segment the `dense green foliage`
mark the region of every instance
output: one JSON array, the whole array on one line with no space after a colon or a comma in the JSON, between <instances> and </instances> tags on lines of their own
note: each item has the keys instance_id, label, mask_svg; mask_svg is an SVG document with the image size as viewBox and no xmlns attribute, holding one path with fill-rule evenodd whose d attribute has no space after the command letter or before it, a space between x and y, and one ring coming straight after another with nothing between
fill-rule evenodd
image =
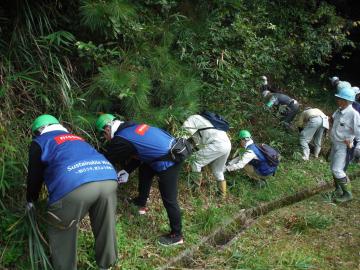
<instances>
[{"instance_id":1,"label":"dense green foliage","mask_svg":"<svg viewBox=\"0 0 360 270\"><path fill-rule=\"evenodd\" d=\"M129 118L154 124L175 132L186 116L203 108L209 108L225 115L231 123L233 132L244 126L254 131L257 127L262 129L257 136L265 138L283 150L286 143L290 142L285 133L269 126L261 108L257 89L260 75L269 74L278 84L297 97L323 96L322 86L315 90L307 88L305 83L316 67L326 66L333 53L353 44L346 36L353 24L336 14L335 8L324 1L258 0L185 1L165 0L128 1L122 0L42 1L15 0L1 2L0 7L0 206L2 215L7 213L8 220L1 225L0 243L8 243L10 236L6 229L18 216L12 209L20 209L24 201L27 147L31 138L29 127L35 117L43 113L50 113L60 118L63 123L96 144L93 122L98 112L111 112ZM22 254L18 250L4 260L4 265L10 265Z\"/></svg>"}]
</instances>

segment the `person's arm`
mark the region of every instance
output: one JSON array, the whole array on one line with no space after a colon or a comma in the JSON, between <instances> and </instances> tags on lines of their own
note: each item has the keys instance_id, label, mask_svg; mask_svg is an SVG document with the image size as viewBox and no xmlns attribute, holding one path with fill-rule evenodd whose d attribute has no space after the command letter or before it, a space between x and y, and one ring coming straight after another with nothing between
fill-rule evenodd
<instances>
[{"instance_id":1,"label":"person's arm","mask_svg":"<svg viewBox=\"0 0 360 270\"><path fill-rule=\"evenodd\" d=\"M116 136L105 146L103 154L114 166L118 163L129 173L130 173L138 167L141 161L131 158L134 156L136 156L137 152L134 146L129 142L125 139L121 137Z\"/></svg>"},{"instance_id":2,"label":"person's arm","mask_svg":"<svg viewBox=\"0 0 360 270\"><path fill-rule=\"evenodd\" d=\"M278 98L273 95L265 105L269 108L270 108L274 105L276 105L277 99Z\"/></svg>"},{"instance_id":3,"label":"person's arm","mask_svg":"<svg viewBox=\"0 0 360 270\"><path fill-rule=\"evenodd\" d=\"M227 166L226 165L226 170L229 171L233 171L238 170L243 168L252 160L257 157L256 156L255 153L251 150L247 150L243 155L240 160L237 161L237 163Z\"/></svg>"},{"instance_id":4,"label":"person's arm","mask_svg":"<svg viewBox=\"0 0 360 270\"><path fill-rule=\"evenodd\" d=\"M41 188L44 181L43 175L44 167L43 162L42 164L41 157L42 151L40 147L37 143L33 141L30 146L29 153L28 171L27 180L27 194L26 196L27 202L36 202L38 199Z\"/></svg>"},{"instance_id":5,"label":"person's arm","mask_svg":"<svg viewBox=\"0 0 360 270\"><path fill-rule=\"evenodd\" d=\"M304 128L305 113L303 112L302 112L299 117L296 123L296 125L299 129L299 130Z\"/></svg>"}]
</instances>

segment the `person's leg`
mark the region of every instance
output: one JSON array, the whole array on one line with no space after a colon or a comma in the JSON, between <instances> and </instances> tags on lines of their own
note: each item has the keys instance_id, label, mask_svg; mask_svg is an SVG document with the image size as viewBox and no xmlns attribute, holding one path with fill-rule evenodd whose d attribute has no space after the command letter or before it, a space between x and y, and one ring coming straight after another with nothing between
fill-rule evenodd
<instances>
[{"instance_id":1,"label":"person's leg","mask_svg":"<svg viewBox=\"0 0 360 270\"><path fill-rule=\"evenodd\" d=\"M173 166L162 172L158 173L159 177L159 188L163 203L167 213L169 219L171 231L172 234L180 235L181 237L182 233L181 214L180 209L177 198L178 192L178 180L179 174L181 167L182 163L180 163Z\"/></svg>"},{"instance_id":2,"label":"person's leg","mask_svg":"<svg viewBox=\"0 0 360 270\"><path fill-rule=\"evenodd\" d=\"M153 177L154 177L156 173L150 166L146 164L142 164L139 168L139 181L138 190L139 194L137 198L135 199L134 203L139 206L141 207L145 207L151 188Z\"/></svg>"},{"instance_id":3,"label":"person's leg","mask_svg":"<svg viewBox=\"0 0 360 270\"><path fill-rule=\"evenodd\" d=\"M222 146L222 152L223 154L213 161L211 164L212 171L214 176L218 183L218 188L221 196L225 199L227 191L227 186L226 181L224 175L225 165L228 158L230 154L231 148L231 144L229 140L228 142L224 142Z\"/></svg>"},{"instance_id":4,"label":"person's leg","mask_svg":"<svg viewBox=\"0 0 360 270\"><path fill-rule=\"evenodd\" d=\"M117 253L116 230L115 226L116 222L116 216L117 196L116 192L117 188L117 181L107 181L95 182L100 194L96 202L90 207L89 212L90 219L93 232L95 239L95 256L98 266L105 269L115 264L117 257Z\"/></svg>"},{"instance_id":5,"label":"person's leg","mask_svg":"<svg viewBox=\"0 0 360 270\"><path fill-rule=\"evenodd\" d=\"M244 171L249 178L254 180L258 181L262 180L262 177L256 173L255 169L252 165L248 164L243 168L244 170Z\"/></svg>"},{"instance_id":6,"label":"person's leg","mask_svg":"<svg viewBox=\"0 0 360 270\"><path fill-rule=\"evenodd\" d=\"M352 198L350 181L345 172L344 169L346 165L347 150L347 146L343 143L333 143L332 147L331 158L331 167L332 173L334 177L335 183L335 187L340 187L343 193L341 196L335 198L335 201L340 202L351 200Z\"/></svg>"},{"instance_id":7,"label":"person's leg","mask_svg":"<svg viewBox=\"0 0 360 270\"><path fill-rule=\"evenodd\" d=\"M299 110L299 105L296 101L296 103L292 103L292 104L288 106L288 110L284 118L283 119L284 122L290 124L291 122L295 117Z\"/></svg>"},{"instance_id":8,"label":"person's leg","mask_svg":"<svg viewBox=\"0 0 360 270\"><path fill-rule=\"evenodd\" d=\"M321 146L323 135L325 129L322 126L322 122L321 124L318 128L315 134L314 139L314 146L315 144L314 154L315 158L318 158L321 150Z\"/></svg>"},{"instance_id":9,"label":"person's leg","mask_svg":"<svg viewBox=\"0 0 360 270\"><path fill-rule=\"evenodd\" d=\"M302 157L304 160L308 160L310 155L310 151L309 144L317 130L318 127L314 119L314 118L308 121L303 129L300 134L300 144L303 151L303 155Z\"/></svg>"},{"instance_id":10,"label":"person's leg","mask_svg":"<svg viewBox=\"0 0 360 270\"><path fill-rule=\"evenodd\" d=\"M86 214L91 204L97 199L97 191L92 188L90 183L81 186L74 190L58 201L50 205L47 212L47 219L49 222L48 232L49 238L50 251L54 269L57 270L73 270L77 269L77 256L76 252L77 242L78 224Z\"/></svg>"}]
</instances>

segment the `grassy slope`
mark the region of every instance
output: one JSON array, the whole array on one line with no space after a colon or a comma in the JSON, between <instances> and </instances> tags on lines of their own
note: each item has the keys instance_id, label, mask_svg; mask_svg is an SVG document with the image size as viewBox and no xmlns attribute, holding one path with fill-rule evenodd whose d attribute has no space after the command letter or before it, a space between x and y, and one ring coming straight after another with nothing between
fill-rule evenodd
<instances>
[{"instance_id":1,"label":"grassy slope","mask_svg":"<svg viewBox=\"0 0 360 270\"><path fill-rule=\"evenodd\" d=\"M327 199L320 195L287 208L280 209L258 219L255 225L246 231L233 243L220 251L216 248L210 248L196 259L196 268L217 269L349 269L359 269L360 265L359 251L360 241L360 215L358 210L360 205L359 197L360 193L360 184L358 180L353 182L353 189L355 198L352 202L340 205L330 203ZM354 166L353 170L359 169Z\"/></svg>"}]
</instances>

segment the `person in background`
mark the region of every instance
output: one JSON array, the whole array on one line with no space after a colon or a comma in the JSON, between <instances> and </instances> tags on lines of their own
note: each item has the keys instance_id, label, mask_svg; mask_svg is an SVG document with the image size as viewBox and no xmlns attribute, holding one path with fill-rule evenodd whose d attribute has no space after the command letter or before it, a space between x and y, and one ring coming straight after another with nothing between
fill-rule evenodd
<instances>
[{"instance_id":1,"label":"person in background","mask_svg":"<svg viewBox=\"0 0 360 270\"><path fill-rule=\"evenodd\" d=\"M273 93L267 90L265 90L262 94L262 95L265 100L265 107L267 108L271 108L274 106L278 107L282 106L286 106L286 108L285 112L282 112L282 118L281 120L285 126L286 127L290 127L290 124L295 117L299 110L299 103L294 99L284 94L280 93Z\"/></svg>"},{"instance_id":2,"label":"person in background","mask_svg":"<svg viewBox=\"0 0 360 270\"><path fill-rule=\"evenodd\" d=\"M359 87L352 87L353 90L355 94L355 100L352 105L355 110L360 113L360 91Z\"/></svg>"},{"instance_id":3,"label":"person in background","mask_svg":"<svg viewBox=\"0 0 360 270\"><path fill-rule=\"evenodd\" d=\"M257 187L262 187L266 186L266 180L275 174L277 167L275 166L271 166L266 158L262 152L254 142L252 138L251 133L247 130L242 130L239 132L240 144L241 146L246 149L245 153L241 156L237 157L229 162L226 167L226 171L234 171L244 169L244 171L249 178L255 181Z\"/></svg>"},{"instance_id":4,"label":"person in background","mask_svg":"<svg viewBox=\"0 0 360 270\"><path fill-rule=\"evenodd\" d=\"M186 119L182 126L187 133L187 138L191 137L195 144L199 150L193 154L195 157L191 164L192 172L192 180L197 187L200 188L203 176L201 172L203 167L211 163L212 172L218 184L218 188L222 197L225 198L227 191L227 186L224 174L225 165L231 150L231 142L226 132L215 128L207 118L197 114L196 115L192 115Z\"/></svg>"},{"instance_id":5,"label":"person in background","mask_svg":"<svg viewBox=\"0 0 360 270\"><path fill-rule=\"evenodd\" d=\"M349 151L346 165L345 169L352 161L359 162L360 162L360 153L356 153L355 150L356 147L359 142L354 139L352 149ZM352 87L353 92L354 90L355 96L355 100L352 104L353 108L360 114L360 92L359 87Z\"/></svg>"},{"instance_id":6,"label":"person in background","mask_svg":"<svg viewBox=\"0 0 360 270\"><path fill-rule=\"evenodd\" d=\"M360 139L360 114L352 108L352 104L355 100L355 92L350 88L341 88L339 93L335 94L336 98L336 102L339 108L332 114L333 125L331 129L330 136L332 144L330 157L331 159L331 170L333 175L335 188L333 194L335 202L345 202L352 199L351 187L350 180L345 171L349 149L352 149L354 138L358 143ZM360 144L358 144L354 150L356 156L360 153Z\"/></svg>"},{"instance_id":7,"label":"person in background","mask_svg":"<svg viewBox=\"0 0 360 270\"><path fill-rule=\"evenodd\" d=\"M340 81L339 77L335 76L328 79L330 80L332 86L335 88L337 94L339 92L341 88L351 88L351 84L349 82L345 81Z\"/></svg>"},{"instance_id":8,"label":"person in background","mask_svg":"<svg viewBox=\"0 0 360 270\"><path fill-rule=\"evenodd\" d=\"M314 139L315 148L314 151L314 157L317 159L321 150L321 145L323 134L325 129L329 129L329 119L320 109L308 107L301 113L297 122L297 126L300 132L300 144L303 151L302 160L309 160L310 152L309 143Z\"/></svg>"},{"instance_id":9,"label":"person in background","mask_svg":"<svg viewBox=\"0 0 360 270\"><path fill-rule=\"evenodd\" d=\"M115 224L115 214L117 202L116 189L117 191L116 172L108 160L80 137L69 133L54 116L44 114L36 118L32 125L32 132L34 136L30 146L27 185L27 212L34 208L33 203L37 201L43 182L46 186L49 194L47 217L49 223L48 232L51 255L54 269L71 270L77 269L76 261L77 235L80 222L88 212L89 214L92 230L95 237L95 258L100 269L108 269L117 261L117 246Z\"/></svg>"},{"instance_id":10,"label":"person in background","mask_svg":"<svg viewBox=\"0 0 360 270\"><path fill-rule=\"evenodd\" d=\"M112 114L101 114L96 121L96 129L101 132L108 143L105 147L105 155L112 164L120 163L123 167L126 173L131 173L139 166L139 184L138 189L139 193L138 197L133 200L133 203L139 207L139 214L144 214L149 210L146 206L154 176L159 176L159 188L162 200L168 216L171 230L169 234L163 235L159 240L160 244L166 246L183 244L183 240L180 208L178 204L178 179L182 163L178 163L168 160L162 160L162 157L168 154L175 140L170 134L158 128L150 126L146 124L140 124L130 121L125 122L118 120Z\"/></svg>"}]
</instances>

